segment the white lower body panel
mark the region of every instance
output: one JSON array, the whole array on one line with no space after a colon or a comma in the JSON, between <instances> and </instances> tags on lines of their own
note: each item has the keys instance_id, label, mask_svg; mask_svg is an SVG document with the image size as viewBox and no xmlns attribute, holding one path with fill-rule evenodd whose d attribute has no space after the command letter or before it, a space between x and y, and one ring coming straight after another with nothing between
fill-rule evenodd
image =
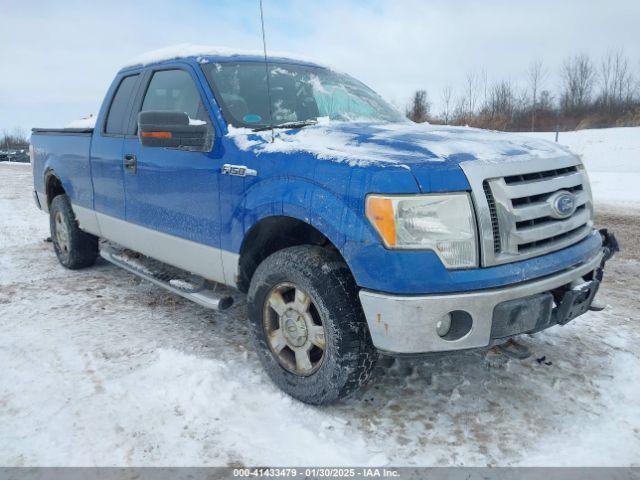
<instances>
[{"instance_id":1,"label":"white lower body panel","mask_svg":"<svg viewBox=\"0 0 640 480\"><path fill-rule=\"evenodd\" d=\"M239 255L234 253L154 230L83 207L74 204L73 209L81 229L99 237L103 238L160 261L216 282L235 287L238 270Z\"/></svg>"}]
</instances>

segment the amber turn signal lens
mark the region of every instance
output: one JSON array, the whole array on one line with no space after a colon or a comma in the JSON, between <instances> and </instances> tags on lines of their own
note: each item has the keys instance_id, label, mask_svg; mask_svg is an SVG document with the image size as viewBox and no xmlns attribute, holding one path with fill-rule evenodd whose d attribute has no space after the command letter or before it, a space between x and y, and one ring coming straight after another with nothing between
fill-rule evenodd
<instances>
[{"instance_id":1,"label":"amber turn signal lens","mask_svg":"<svg viewBox=\"0 0 640 480\"><path fill-rule=\"evenodd\" d=\"M152 138L171 139L172 137L172 133L167 131L147 132L142 131L141 135L146 138Z\"/></svg>"},{"instance_id":2,"label":"amber turn signal lens","mask_svg":"<svg viewBox=\"0 0 640 480\"><path fill-rule=\"evenodd\" d=\"M368 219L375 227L387 246L395 246L396 242L396 232L393 207L392 200L388 198L372 196L368 196L366 206L366 214Z\"/></svg>"}]
</instances>

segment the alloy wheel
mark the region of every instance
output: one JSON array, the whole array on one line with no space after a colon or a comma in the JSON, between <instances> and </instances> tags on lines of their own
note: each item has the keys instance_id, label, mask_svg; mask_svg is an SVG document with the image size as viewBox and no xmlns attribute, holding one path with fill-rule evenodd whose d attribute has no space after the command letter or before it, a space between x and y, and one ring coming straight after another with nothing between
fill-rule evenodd
<instances>
[{"instance_id":1,"label":"alloy wheel","mask_svg":"<svg viewBox=\"0 0 640 480\"><path fill-rule=\"evenodd\" d=\"M301 288L291 283L281 283L272 288L266 298L263 314L263 321L267 342L272 353L282 367L292 373L302 376L308 376L314 373L319 368L323 361L326 348L325 331L321 316L311 296Z\"/></svg>"},{"instance_id":2,"label":"alloy wheel","mask_svg":"<svg viewBox=\"0 0 640 480\"><path fill-rule=\"evenodd\" d=\"M68 254L70 248L69 243L69 232L62 213L58 211L55 214L55 232L56 242L59 248L65 255Z\"/></svg>"}]
</instances>

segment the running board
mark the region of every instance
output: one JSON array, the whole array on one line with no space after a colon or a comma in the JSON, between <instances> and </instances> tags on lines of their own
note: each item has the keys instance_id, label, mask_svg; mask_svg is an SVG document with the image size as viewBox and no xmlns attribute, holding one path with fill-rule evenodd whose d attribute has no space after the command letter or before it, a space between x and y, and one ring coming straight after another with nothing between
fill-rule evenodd
<instances>
[{"instance_id":1,"label":"running board","mask_svg":"<svg viewBox=\"0 0 640 480\"><path fill-rule=\"evenodd\" d=\"M101 245L100 256L107 261L132 273L139 277L196 303L204 307L216 310L225 310L233 304L233 297L215 291L217 285L211 283L200 277L194 276L188 273L128 250L115 248L111 246Z\"/></svg>"}]
</instances>

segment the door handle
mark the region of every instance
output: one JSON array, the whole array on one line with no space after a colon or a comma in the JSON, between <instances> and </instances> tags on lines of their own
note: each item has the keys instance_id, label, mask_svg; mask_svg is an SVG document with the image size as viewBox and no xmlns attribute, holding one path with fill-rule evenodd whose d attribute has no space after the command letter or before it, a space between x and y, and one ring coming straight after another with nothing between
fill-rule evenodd
<instances>
[{"instance_id":1,"label":"door handle","mask_svg":"<svg viewBox=\"0 0 640 480\"><path fill-rule=\"evenodd\" d=\"M135 155L131 154L125 154L123 158L123 163L125 170L126 170L134 174L136 173L137 169L137 159Z\"/></svg>"}]
</instances>

